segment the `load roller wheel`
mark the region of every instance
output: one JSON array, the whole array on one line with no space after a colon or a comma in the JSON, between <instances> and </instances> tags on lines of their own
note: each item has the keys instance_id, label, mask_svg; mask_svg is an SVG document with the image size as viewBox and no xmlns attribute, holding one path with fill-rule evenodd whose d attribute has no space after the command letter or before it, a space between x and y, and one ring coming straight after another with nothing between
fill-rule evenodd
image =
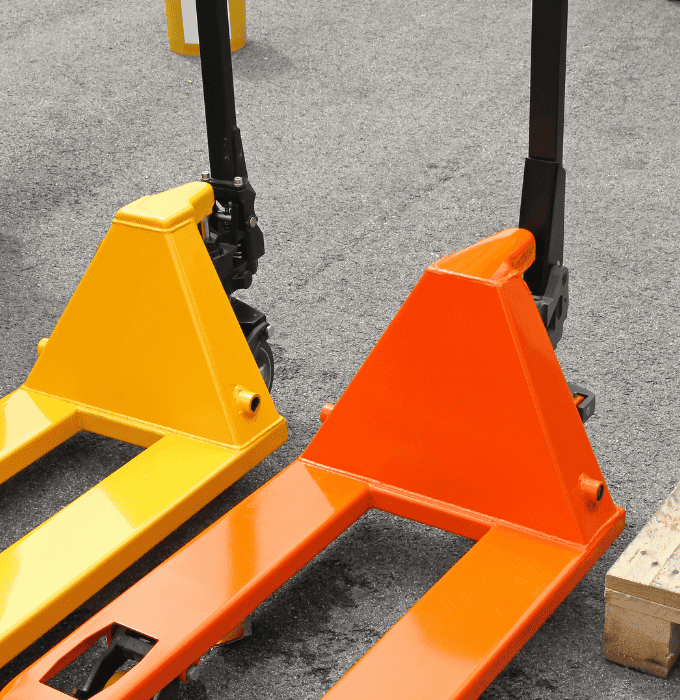
<instances>
[{"instance_id":1,"label":"load roller wheel","mask_svg":"<svg viewBox=\"0 0 680 700\"><path fill-rule=\"evenodd\" d=\"M179 679L174 679L171 683L153 696L152 700L177 700L179 693ZM104 686L104 689L110 687L121 678L128 673L128 670L122 670L114 673ZM81 697L78 693L78 689L74 689L73 697Z\"/></svg>"},{"instance_id":2,"label":"load roller wheel","mask_svg":"<svg viewBox=\"0 0 680 700\"><path fill-rule=\"evenodd\" d=\"M255 352L254 357L263 380L269 392L270 391L273 383L274 369L274 360L272 351L270 346L266 340L263 340Z\"/></svg>"}]
</instances>

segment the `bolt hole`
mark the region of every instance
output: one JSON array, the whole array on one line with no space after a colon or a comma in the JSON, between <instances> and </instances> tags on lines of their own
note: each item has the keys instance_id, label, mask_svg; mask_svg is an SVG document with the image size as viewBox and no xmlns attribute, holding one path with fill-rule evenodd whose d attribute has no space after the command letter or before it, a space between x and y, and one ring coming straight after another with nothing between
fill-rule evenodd
<instances>
[{"instance_id":1,"label":"bolt hole","mask_svg":"<svg viewBox=\"0 0 680 700\"><path fill-rule=\"evenodd\" d=\"M260 397L256 395L252 398L250 405L250 410L253 414L259 407L260 403Z\"/></svg>"},{"instance_id":2,"label":"bolt hole","mask_svg":"<svg viewBox=\"0 0 680 700\"><path fill-rule=\"evenodd\" d=\"M563 286L566 285L567 281L567 273L564 273L562 277L562 284Z\"/></svg>"},{"instance_id":3,"label":"bolt hole","mask_svg":"<svg viewBox=\"0 0 680 700\"><path fill-rule=\"evenodd\" d=\"M600 484L597 490L596 497L596 502L600 502L604 494L604 484Z\"/></svg>"}]
</instances>

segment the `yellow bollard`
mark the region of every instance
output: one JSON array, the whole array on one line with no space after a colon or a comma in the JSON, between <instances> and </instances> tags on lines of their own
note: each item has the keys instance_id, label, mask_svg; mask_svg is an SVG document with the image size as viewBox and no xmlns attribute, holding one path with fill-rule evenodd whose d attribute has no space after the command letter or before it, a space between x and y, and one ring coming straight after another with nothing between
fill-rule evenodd
<instances>
[{"instance_id":1,"label":"yellow bollard","mask_svg":"<svg viewBox=\"0 0 680 700\"><path fill-rule=\"evenodd\" d=\"M169 42L171 50L179 54L196 56L200 55L195 0L165 0ZM244 47L246 42L245 0L226 0L229 14L231 52L234 52Z\"/></svg>"}]
</instances>

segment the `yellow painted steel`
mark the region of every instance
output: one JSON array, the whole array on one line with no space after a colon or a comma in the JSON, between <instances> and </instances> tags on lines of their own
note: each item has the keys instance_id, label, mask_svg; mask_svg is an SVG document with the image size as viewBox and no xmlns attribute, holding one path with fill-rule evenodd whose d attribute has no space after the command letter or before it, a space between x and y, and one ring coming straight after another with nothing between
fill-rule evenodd
<instances>
[{"instance_id":1,"label":"yellow painted steel","mask_svg":"<svg viewBox=\"0 0 680 700\"><path fill-rule=\"evenodd\" d=\"M0 401L0 483L77 432L86 430L147 447L145 451L0 554L0 666L7 662L286 440L285 420L278 415L202 241L197 223L213 209L212 187L204 183L191 183L164 193L142 198L120 210L91 264L23 386ZM251 411L241 405L243 391L260 396L257 410Z\"/></svg>"},{"instance_id":2,"label":"yellow painted steel","mask_svg":"<svg viewBox=\"0 0 680 700\"><path fill-rule=\"evenodd\" d=\"M19 389L0 400L0 482L4 482L36 459L74 435L80 430L76 407L54 398Z\"/></svg>"},{"instance_id":3,"label":"yellow painted steel","mask_svg":"<svg viewBox=\"0 0 680 700\"><path fill-rule=\"evenodd\" d=\"M199 56L200 52L198 40L195 0L165 0L168 34L170 49L175 52L184 55ZM236 52L246 45L246 23L245 0L228 0L227 5L229 13L231 51Z\"/></svg>"}]
</instances>

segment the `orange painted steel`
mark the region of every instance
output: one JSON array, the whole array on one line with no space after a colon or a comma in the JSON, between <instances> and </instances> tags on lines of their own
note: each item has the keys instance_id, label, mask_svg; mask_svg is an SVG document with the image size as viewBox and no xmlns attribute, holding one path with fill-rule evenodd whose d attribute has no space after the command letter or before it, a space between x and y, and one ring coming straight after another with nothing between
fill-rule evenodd
<instances>
[{"instance_id":1,"label":"orange painted steel","mask_svg":"<svg viewBox=\"0 0 680 700\"><path fill-rule=\"evenodd\" d=\"M95 696L104 700L146 700L180 675L263 600L369 508L384 510L479 541L325 696L331 700L476 698L572 589L623 529L624 511L613 504L531 294L520 276L535 256L533 236L523 229L508 229L429 267L337 403L325 407L323 424L300 458L57 646L6 687L0 698L46 700L60 696L44 683L116 623L159 641L129 673ZM431 318L439 318L436 344L431 333Z\"/></svg>"},{"instance_id":2,"label":"orange painted steel","mask_svg":"<svg viewBox=\"0 0 680 700\"><path fill-rule=\"evenodd\" d=\"M40 682L51 677L91 644L105 634L114 623L139 631L159 641L141 662L110 687L100 692L98 698L150 698L182 672L175 670L178 658L190 658L183 671L241 622L251 611L366 511L369 506L369 488L363 483L296 462L230 511L211 527L140 581L13 681L3 692L4 697L30 697L35 700L63 698L62 694Z\"/></svg>"}]
</instances>

